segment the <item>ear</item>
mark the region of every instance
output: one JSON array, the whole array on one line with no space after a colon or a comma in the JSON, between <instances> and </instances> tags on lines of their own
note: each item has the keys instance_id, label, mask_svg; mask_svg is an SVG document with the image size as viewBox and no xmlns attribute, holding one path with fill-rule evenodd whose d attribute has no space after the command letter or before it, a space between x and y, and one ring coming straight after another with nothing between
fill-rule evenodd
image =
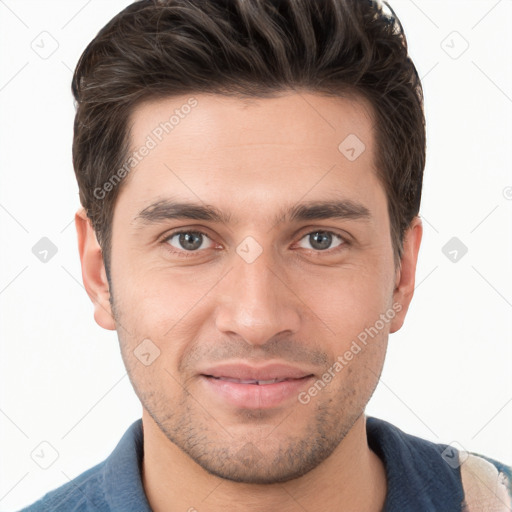
<instances>
[{"instance_id":1,"label":"ear","mask_svg":"<svg viewBox=\"0 0 512 512\"><path fill-rule=\"evenodd\" d=\"M110 294L109 287L103 260L101 247L98 242L90 220L87 216L84 208L80 208L75 215L75 224L77 232L79 253L81 262L82 274L82 278L86 291L94 305L94 318L97 324L108 330L115 330L116 326L109 302Z\"/></svg>"},{"instance_id":2,"label":"ear","mask_svg":"<svg viewBox=\"0 0 512 512\"><path fill-rule=\"evenodd\" d=\"M401 308L392 320L389 333L397 332L403 325L406 314L414 293L416 268L419 249L423 232L421 217L416 216L411 222L404 236L403 251L400 266L396 271L395 289L393 293L393 304L400 304Z\"/></svg>"}]
</instances>

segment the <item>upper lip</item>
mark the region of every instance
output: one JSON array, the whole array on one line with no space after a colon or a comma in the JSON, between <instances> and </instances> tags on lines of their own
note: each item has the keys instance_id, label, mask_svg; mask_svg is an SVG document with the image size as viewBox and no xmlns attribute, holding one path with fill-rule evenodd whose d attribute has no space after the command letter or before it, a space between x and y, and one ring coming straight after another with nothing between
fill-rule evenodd
<instances>
[{"instance_id":1,"label":"upper lip","mask_svg":"<svg viewBox=\"0 0 512 512\"><path fill-rule=\"evenodd\" d=\"M200 372L203 375L219 378L227 378L243 380L261 380L284 379L298 379L313 375L312 372L296 367L280 363L268 364L257 366L251 365L244 363L225 363L206 368Z\"/></svg>"}]
</instances>

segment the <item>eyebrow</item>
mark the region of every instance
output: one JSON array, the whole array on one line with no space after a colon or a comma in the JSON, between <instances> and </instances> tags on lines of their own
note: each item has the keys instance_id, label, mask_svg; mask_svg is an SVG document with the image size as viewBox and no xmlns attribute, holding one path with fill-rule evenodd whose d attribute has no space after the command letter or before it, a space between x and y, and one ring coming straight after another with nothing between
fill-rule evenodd
<instances>
[{"instance_id":1,"label":"eyebrow","mask_svg":"<svg viewBox=\"0 0 512 512\"><path fill-rule=\"evenodd\" d=\"M171 219L186 220L199 220L230 225L233 216L228 212L224 212L211 205L182 201L175 201L171 199L162 199L147 206L134 217L132 224L137 226L155 224ZM362 204L348 199L338 200L314 201L304 202L283 210L275 216L273 224L289 221L294 222L329 219L371 220L370 210Z\"/></svg>"}]
</instances>

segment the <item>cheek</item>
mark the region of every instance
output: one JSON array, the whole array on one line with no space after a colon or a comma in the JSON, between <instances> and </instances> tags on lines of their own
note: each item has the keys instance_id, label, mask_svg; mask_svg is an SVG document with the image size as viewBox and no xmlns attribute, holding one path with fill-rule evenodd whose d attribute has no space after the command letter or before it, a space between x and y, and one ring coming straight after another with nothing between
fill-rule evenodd
<instances>
[{"instance_id":1,"label":"cheek","mask_svg":"<svg viewBox=\"0 0 512 512\"><path fill-rule=\"evenodd\" d=\"M187 350L191 341L200 337L200 330L207 326L209 309L205 309L211 303L207 297L208 291L212 289L219 278L217 274L211 273L209 278L205 276L198 278L196 272L172 270L168 268L140 267L138 271L126 272L123 276L120 271L117 277L118 281L114 284L114 296L120 323L123 327L120 334L127 357L131 358L130 352L137 351L139 346L144 340L148 340L155 345L160 352L159 358L155 363L155 368L161 364L170 370L175 366L174 362L180 359Z\"/></svg>"},{"instance_id":2,"label":"cheek","mask_svg":"<svg viewBox=\"0 0 512 512\"><path fill-rule=\"evenodd\" d=\"M345 340L356 336L363 330L373 324L391 307L392 291L391 283L393 276L383 268L376 265L353 266L330 272L323 281L302 279L303 296L307 298L307 304L318 318L328 327L331 334L335 335L337 340Z\"/></svg>"}]
</instances>

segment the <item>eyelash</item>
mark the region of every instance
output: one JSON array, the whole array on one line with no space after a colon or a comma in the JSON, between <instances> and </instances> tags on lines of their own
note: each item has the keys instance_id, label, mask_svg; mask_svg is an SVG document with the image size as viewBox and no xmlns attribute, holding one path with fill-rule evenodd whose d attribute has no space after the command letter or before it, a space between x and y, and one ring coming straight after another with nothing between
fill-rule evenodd
<instances>
[{"instance_id":1,"label":"eyelash","mask_svg":"<svg viewBox=\"0 0 512 512\"><path fill-rule=\"evenodd\" d=\"M177 250L171 250L168 241L177 235L187 233L200 234L210 239L209 235L203 231L190 229L182 229L166 234L160 241L165 247L168 252L175 256L186 258L192 257L202 251L198 250L193 251ZM333 249L327 249L323 251L311 249L312 252L319 255L324 254L335 254L340 251L345 249L346 246L350 245L349 239L333 231L321 229L317 229L304 233L299 240L301 240L308 235L318 232L329 234L340 239L342 243Z\"/></svg>"}]
</instances>

